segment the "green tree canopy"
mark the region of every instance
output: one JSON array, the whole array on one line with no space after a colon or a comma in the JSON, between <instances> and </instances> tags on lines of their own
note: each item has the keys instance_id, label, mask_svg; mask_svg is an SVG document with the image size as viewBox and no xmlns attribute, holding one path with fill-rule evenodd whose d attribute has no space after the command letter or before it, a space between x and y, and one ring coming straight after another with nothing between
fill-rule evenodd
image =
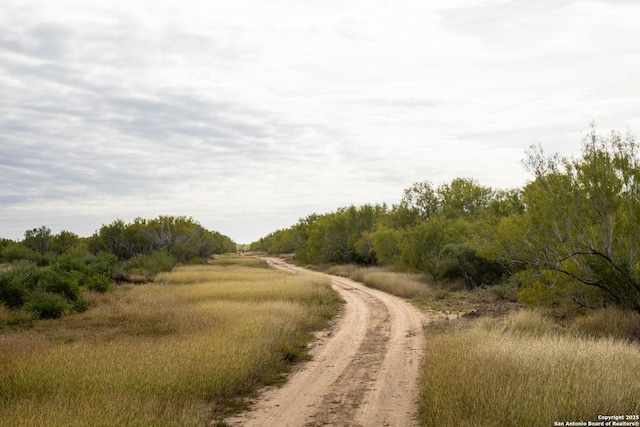
<instances>
[{"instance_id":1,"label":"green tree canopy","mask_svg":"<svg viewBox=\"0 0 640 427\"><path fill-rule=\"evenodd\" d=\"M505 218L498 228L499 256L512 264L542 272L553 271L581 284L599 289L607 299L620 306L632 308L640 312L640 187L640 165L635 137L614 132L607 136L599 136L593 126L583 143L581 156L576 158L557 154L547 154L539 147L532 147L524 163L535 178L524 188L523 199L526 209L524 213ZM565 281L547 282L551 287Z\"/></svg>"}]
</instances>

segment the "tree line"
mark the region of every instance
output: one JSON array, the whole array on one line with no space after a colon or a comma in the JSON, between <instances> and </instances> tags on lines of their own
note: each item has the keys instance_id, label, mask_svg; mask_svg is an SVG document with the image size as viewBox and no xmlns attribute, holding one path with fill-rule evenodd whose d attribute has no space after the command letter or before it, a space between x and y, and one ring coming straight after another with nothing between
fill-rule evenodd
<instances>
[{"instance_id":1,"label":"tree line","mask_svg":"<svg viewBox=\"0 0 640 427\"><path fill-rule=\"evenodd\" d=\"M82 238L66 229L55 235L47 226L26 230L22 241L0 239L0 303L12 309L24 309L41 318L54 318L71 311L83 311L88 307L82 296L83 289L105 293L117 282L145 283L153 280L155 275L163 271L169 271L178 263L204 263L211 255L236 251L236 244L230 238L217 232L207 230L192 218L181 216L161 216L150 220L138 218L129 224L119 219L103 226L90 237Z\"/></svg>"},{"instance_id":2,"label":"tree line","mask_svg":"<svg viewBox=\"0 0 640 427\"><path fill-rule=\"evenodd\" d=\"M640 312L640 167L637 144L633 135L616 132L600 136L593 125L583 141L581 154L574 156L546 152L539 146L533 146L527 151L523 164L532 177L523 187L510 189L494 189L469 178L458 178L437 186L428 181L418 182L404 190L401 200L392 206L378 205L348 206L324 215L312 214L290 227L276 231L253 243L250 249L275 254L294 252L299 262L307 264L338 264L349 263L386 266L402 271L422 271L437 282L460 281L471 287L492 287L506 297L541 306L592 307L615 305Z\"/></svg>"}]
</instances>

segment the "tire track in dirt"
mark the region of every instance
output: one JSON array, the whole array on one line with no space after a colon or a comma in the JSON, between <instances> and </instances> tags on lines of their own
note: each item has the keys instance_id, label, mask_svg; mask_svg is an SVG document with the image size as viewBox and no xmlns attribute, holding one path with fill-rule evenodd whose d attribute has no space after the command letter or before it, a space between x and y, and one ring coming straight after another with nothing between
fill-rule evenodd
<instances>
[{"instance_id":1,"label":"tire track in dirt","mask_svg":"<svg viewBox=\"0 0 640 427\"><path fill-rule=\"evenodd\" d=\"M283 386L267 388L260 396L250 411L226 421L230 426L320 426L329 425L352 426L418 426L417 407L422 349L424 348L423 317L419 311L404 300L342 277L330 276L333 286L346 302L342 315L331 332L322 332L310 352L312 359L300 365ZM272 267L293 273L309 273L306 269L291 265L279 259L266 258Z\"/></svg>"}]
</instances>

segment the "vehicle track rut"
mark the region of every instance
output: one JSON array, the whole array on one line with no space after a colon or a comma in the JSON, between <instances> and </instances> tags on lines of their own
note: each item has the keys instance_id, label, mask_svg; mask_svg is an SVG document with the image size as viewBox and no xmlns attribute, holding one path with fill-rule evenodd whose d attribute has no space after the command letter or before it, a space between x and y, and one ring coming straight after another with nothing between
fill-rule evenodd
<instances>
[{"instance_id":1,"label":"vehicle track rut","mask_svg":"<svg viewBox=\"0 0 640 427\"><path fill-rule=\"evenodd\" d=\"M424 345L423 323L425 319L421 312L405 300L342 277L328 275L334 288L346 302L342 314L331 331L322 331L310 350L311 360L301 363L282 386L266 388L253 404L251 410L224 421L233 426L395 426L419 426L417 411L421 361ZM272 267L295 274L311 272L276 258L265 258Z\"/></svg>"}]
</instances>

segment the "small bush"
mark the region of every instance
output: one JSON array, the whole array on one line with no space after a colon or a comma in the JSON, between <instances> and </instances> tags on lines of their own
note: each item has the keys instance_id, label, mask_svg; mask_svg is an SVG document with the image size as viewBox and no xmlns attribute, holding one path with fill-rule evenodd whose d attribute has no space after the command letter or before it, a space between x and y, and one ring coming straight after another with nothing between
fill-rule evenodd
<instances>
[{"instance_id":1,"label":"small bush","mask_svg":"<svg viewBox=\"0 0 640 427\"><path fill-rule=\"evenodd\" d=\"M45 268L40 271L38 282L38 288L48 292L59 294L65 297L71 301L75 301L79 299L81 291L79 284L80 280L82 277L82 273L74 271L68 272L63 272L50 268Z\"/></svg>"},{"instance_id":2,"label":"small bush","mask_svg":"<svg viewBox=\"0 0 640 427\"><path fill-rule=\"evenodd\" d=\"M73 302L71 306L72 311L80 313L87 311L90 307L90 303L86 300L83 298L81 298L76 301L73 301Z\"/></svg>"},{"instance_id":3,"label":"small bush","mask_svg":"<svg viewBox=\"0 0 640 427\"><path fill-rule=\"evenodd\" d=\"M437 290L433 295L433 299L436 300L441 300L450 298L450 297L454 294L446 290Z\"/></svg>"},{"instance_id":4,"label":"small bush","mask_svg":"<svg viewBox=\"0 0 640 427\"><path fill-rule=\"evenodd\" d=\"M87 269L86 263L82 259L65 254L57 257L55 259L52 263L52 267L61 272L80 272L84 274L86 273Z\"/></svg>"},{"instance_id":5,"label":"small bush","mask_svg":"<svg viewBox=\"0 0 640 427\"><path fill-rule=\"evenodd\" d=\"M87 289L95 292L104 293L108 292L111 288L113 283L111 278L100 274L96 274L89 277L86 283Z\"/></svg>"},{"instance_id":6,"label":"small bush","mask_svg":"<svg viewBox=\"0 0 640 427\"><path fill-rule=\"evenodd\" d=\"M22 306L26 302L28 293L27 294L27 289L21 276L22 272L19 270L12 270L0 274L0 302L4 302L9 308L17 308Z\"/></svg>"},{"instance_id":7,"label":"small bush","mask_svg":"<svg viewBox=\"0 0 640 427\"><path fill-rule=\"evenodd\" d=\"M114 274L115 280L137 283L144 283L151 282L158 273L171 271L176 264L175 259L166 251L157 251L150 254L137 255L116 268Z\"/></svg>"},{"instance_id":8,"label":"small bush","mask_svg":"<svg viewBox=\"0 0 640 427\"><path fill-rule=\"evenodd\" d=\"M49 292L34 292L27 306L28 310L34 313L39 319L52 319L57 318L64 314L70 307L68 301L61 295Z\"/></svg>"},{"instance_id":9,"label":"small bush","mask_svg":"<svg viewBox=\"0 0 640 427\"><path fill-rule=\"evenodd\" d=\"M515 302L518 300L518 292L520 284L518 280L515 276L511 276L503 280L497 285L491 287L490 290L495 296L501 299L510 301Z\"/></svg>"},{"instance_id":10,"label":"small bush","mask_svg":"<svg viewBox=\"0 0 640 427\"><path fill-rule=\"evenodd\" d=\"M29 324L32 320L32 314L26 310L20 309L12 309L5 305L0 302L0 328L3 324L10 325L18 325L22 324L24 325Z\"/></svg>"},{"instance_id":11,"label":"small bush","mask_svg":"<svg viewBox=\"0 0 640 427\"><path fill-rule=\"evenodd\" d=\"M43 257L41 254L27 247L20 243L10 243L2 249L1 258L5 261L9 262L13 262L19 260L29 260L39 264Z\"/></svg>"},{"instance_id":12,"label":"small bush","mask_svg":"<svg viewBox=\"0 0 640 427\"><path fill-rule=\"evenodd\" d=\"M106 252L99 252L97 255L89 257L85 260L88 269L94 273L106 276L107 277L113 277L114 273L118 260L116 256L110 253Z\"/></svg>"}]
</instances>

